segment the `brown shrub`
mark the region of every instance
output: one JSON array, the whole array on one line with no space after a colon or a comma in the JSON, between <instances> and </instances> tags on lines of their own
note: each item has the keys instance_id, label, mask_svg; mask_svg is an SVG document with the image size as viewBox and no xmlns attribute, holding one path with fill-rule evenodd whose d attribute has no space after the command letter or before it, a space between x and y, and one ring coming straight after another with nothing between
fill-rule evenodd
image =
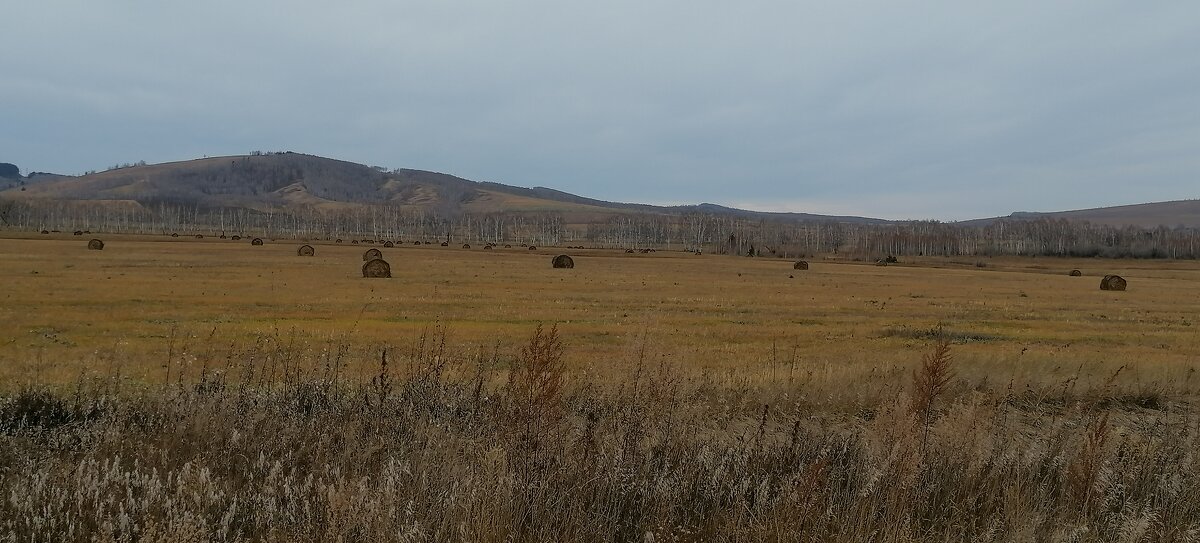
<instances>
[{"instance_id":1,"label":"brown shrub","mask_svg":"<svg viewBox=\"0 0 1200 543\"><path fill-rule=\"evenodd\" d=\"M364 262L369 261L375 259L382 259L382 253L377 249L373 248L368 250L364 253L362 257Z\"/></svg>"},{"instance_id":2,"label":"brown shrub","mask_svg":"<svg viewBox=\"0 0 1200 543\"><path fill-rule=\"evenodd\" d=\"M798 270L809 270L809 262L801 260L794 263L793 269Z\"/></svg>"},{"instance_id":3,"label":"brown shrub","mask_svg":"<svg viewBox=\"0 0 1200 543\"><path fill-rule=\"evenodd\" d=\"M315 256L315 249L310 245L305 244L299 247L297 251L297 256Z\"/></svg>"},{"instance_id":4,"label":"brown shrub","mask_svg":"<svg viewBox=\"0 0 1200 543\"><path fill-rule=\"evenodd\" d=\"M563 254L565 255L559 255L553 258L552 262L553 268L573 268L574 264L573 260L570 256Z\"/></svg>"},{"instance_id":5,"label":"brown shrub","mask_svg":"<svg viewBox=\"0 0 1200 543\"><path fill-rule=\"evenodd\" d=\"M1118 275L1105 275L1100 284L1100 290L1125 291L1127 286L1127 281Z\"/></svg>"},{"instance_id":6,"label":"brown shrub","mask_svg":"<svg viewBox=\"0 0 1200 543\"><path fill-rule=\"evenodd\" d=\"M104 242L99 239L91 239L88 243L88 250L103 250L104 246Z\"/></svg>"},{"instance_id":7,"label":"brown shrub","mask_svg":"<svg viewBox=\"0 0 1200 543\"><path fill-rule=\"evenodd\" d=\"M391 278L391 273L390 266L387 262L380 258L374 258L364 263L362 270L363 278Z\"/></svg>"}]
</instances>

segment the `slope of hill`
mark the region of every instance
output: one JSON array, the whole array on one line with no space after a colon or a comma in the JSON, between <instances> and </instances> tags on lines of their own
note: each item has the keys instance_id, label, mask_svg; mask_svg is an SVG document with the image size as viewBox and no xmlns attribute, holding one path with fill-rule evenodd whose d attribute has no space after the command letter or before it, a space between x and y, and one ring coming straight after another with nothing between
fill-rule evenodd
<instances>
[{"instance_id":1,"label":"slope of hill","mask_svg":"<svg viewBox=\"0 0 1200 543\"><path fill-rule=\"evenodd\" d=\"M207 158L160 164L131 166L81 176L35 175L0 179L0 196L15 199L77 200L146 206L166 203L208 208L240 208L264 211L285 207L304 206L320 209L343 209L375 204L386 204L427 210L445 216L499 212L554 213L573 223L601 222L615 215L634 213L673 215L700 213L750 219L770 219L790 221L823 220L864 224L886 224L892 221L860 217L747 211L711 204L668 206L609 202L576 195L545 187L524 188L491 182L477 182L441 173L408 169L388 170L322 157L288 152ZM1166 227L1200 227L1200 199L1058 212L1012 214L1005 219L1062 218L1115 226ZM987 224L1003 218L997 217L957 223L970 226Z\"/></svg>"},{"instance_id":2,"label":"slope of hill","mask_svg":"<svg viewBox=\"0 0 1200 543\"><path fill-rule=\"evenodd\" d=\"M1138 204L1055 212L1017 212L1005 217L998 217L962 222L967 225L988 224L1001 219L1030 220L1045 218L1087 222L1111 226L1133 226L1145 228L1153 228L1161 226L1171 228L1183 226L1193 228L1200 227L1200 200L1179 200L1175 201Z\"/></svg>"},{"instance_id":3,"label":"slope of hill","mask_svg":"<svg viewBox=\"0 0 1200 543\"><path fill-rule=\"evenodd\" d=\"M387 171L348 162L294 153L209 158L171 163L127 167L76 177L63 177L42 181L18 194L11 189L3 192L8 197L35 199L107 201L132 201L144 205L163 203L193 205L206 208L244 208L262 210L292 205L305 205L320 208L336 208L366 204L389 204L427 208L443 212L504 210L509 208L570 210L583 204L532 201L518 189L508 190L502 185L477 183L445 174L412 170Z\"/></svg>"},{"instance_id":4,"label":"slope of hill","mask_svg":"<svg viewBox=\"0 0 1200 543\"><path fill-rule=\"evenodd\" d=\"M77 177L49 177L18 191L13 187L0 192L3 196L22 199L81 200L146 205L165 203L212 208L241 208L263 210L299 205L330 209L375 204L387 204L426 209L450 216L464 212L550 212L564 215L569 222L592 222L618 214L635 213L680 214L698 212L753 218L828 219L848 222L885 223L880 219L746 211L707 204L669 207L600 201L544 187L524 188L489 182L476 182L446 174L410 169L387 170L321 157L290 152L209 158L161 164L131 166Z\"/></svg>"}]
</instances>

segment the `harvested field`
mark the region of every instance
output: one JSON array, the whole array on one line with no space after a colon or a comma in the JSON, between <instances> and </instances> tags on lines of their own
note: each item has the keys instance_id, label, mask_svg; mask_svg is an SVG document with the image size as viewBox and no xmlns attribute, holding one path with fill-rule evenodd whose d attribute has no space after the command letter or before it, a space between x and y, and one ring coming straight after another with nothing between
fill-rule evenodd
<instances>
[{"instance_id":1,"label":"harvested field","mask_svg":"<svg viewBox=\"0 0 1200 543\"><path fill-rule=\"evenodd\" d=\"M275 243L252 250L217 240L104 235L120 251L98 251L79 258L80 240L31 234L0 239L0 446L0 540L59 540L45 514L96 532L105 521L117 527L122 504L143 540L218 539L221 531L246 539L386 540L419 524L427 541L678 540L965 541L1118 540L1140 528L1143 541L1182 541L1200 516L1200 463L1182 453L1200 446L1195 373L1200 353L1200 262L989 259L986 269L915 257L887 269L815 256L811 269L788 280L787 261L667 251L629 259L620 251L588 250L586 265L567 273L546 265L548 255L524 251L446 251L435 246L397 246L392 281L362 280L358 246L315 242L317 256L297 260L295 244ZM1137 286L1125 292L1102 291L1061 271L1100 264ZM296 508L265 499L290 492Z\"/></svg>"}]
</instances>

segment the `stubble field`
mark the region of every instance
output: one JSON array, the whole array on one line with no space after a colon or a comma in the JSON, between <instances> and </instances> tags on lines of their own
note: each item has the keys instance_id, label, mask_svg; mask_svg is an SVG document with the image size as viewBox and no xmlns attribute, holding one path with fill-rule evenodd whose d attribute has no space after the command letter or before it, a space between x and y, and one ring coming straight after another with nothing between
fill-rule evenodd
<instances>
[{"instance_id":1,"label":"stubble field","mask_svg":"<svg viewBox=\"0 0 1200 543\"><path fill-rule=\"evenodd\" d=\"M1020 258L905 259L887 267L818 255L807 270L793 270L792 261L672 252L418 246L381 247L394 278L362 279L362 251L379 245L315 243L315 257L296 257L297 242L107 236L104 251L86 250L87 237L8 234L0 243L0 438L9 443L0 457L1 531L12 540L176 540L193 533L205 540L521 540L807 540L880 541L967 540L1184 541L1200 534L1196 448L1200 417L1194 410L1200 338L1200 265L1194 262ZM1126 292L1099 291L1100 277L1113 272L1130 281ZM571 253L575 269L551 269L550 258Z\"/></svg>"}]
</instances>

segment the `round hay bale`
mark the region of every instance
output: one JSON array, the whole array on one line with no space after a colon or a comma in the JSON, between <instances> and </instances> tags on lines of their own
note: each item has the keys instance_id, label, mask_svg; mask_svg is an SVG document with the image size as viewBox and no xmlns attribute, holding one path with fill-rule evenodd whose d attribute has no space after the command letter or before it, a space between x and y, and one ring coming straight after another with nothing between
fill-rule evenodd
<instances>
[{"instance_id":1,"label":"round hay bale","mask_svg":"<svg viewBox=\"0 0 1200 543\"><path fill-rule=\"evenodd\" d=\"M221 239L227 239L227 236L224 234L222 234L218 237Z\"/></svg>"},{"instance_id":2,"label":"round hay bale","mask_svg":"<svg viewBox=\"0 0 1200 543\"><path fill-rule=\"evenodd\" d=\"M421 241L418 240L413 242L414 245L418 245L418 246L422 244Z\"/></svg>"},{"instance_id":3,"label":"round hay bale","mask_svg":"<svg viewBox=\"0 0 1200 543\"><path fill-rule=\"evenodd\" d=\"M793 269L798 270L809 270L809 262L801 260L794 263Z\"/></svg>"},{"instance_id":4,"label":"round hay bale","mask_svg":"<svg viewBox=\"0 0 1200 543\"><path fill-rule=\"evenodd\" d=\"M1082 272L1078 269L1074 269L1069 272L1069 276L1074 277L1078 277L1082 276Z\"/></svg>"},{"instance_id":5,"label":"round hay bale","mask_svg":"<svg viewBox=\"0 0 1200 543\"><path fill-rule=\"evenodd\" d=\"M629 254L633 254L635 251L632 249L627 249L626 248L625 253Z\"/></svg>"},{"instance_id":6,"label":"round hay bale","mask_svg":"<svg viewBox=\"0 0 1200 543\"><path fill-rule=\"evenodd\" d=\"M47 230L41 230L40 233L44 235L48 235L50 232Z\"/></svg>"},{"instance_id":7,"label":"round hay bale","mask_svg":"<svg viewBox=\"0 0 1200 543\"><path fill-rule=\"evenodd\" d=\"M204 237L204 235L200 234L198 234L194 236L196 237L194 238L199 239L203 239Z\"/></svg>"},{"instance_id":8,"label":"round hay bale","mask_svg":"<svg viewBox=\"0 0 1200 543\"><path fill-rule=\"evenodd\" d=\"M366 251L363 255L363 261L368 261L374 259L382 259L382 254L380 250L373 248Z\"/></svg>"},{"instance_id":9,"label":"round hay bale","mask_svg":"<svg viewBox=\"0 0 1200 543\"><path fill-rule=\"evenodd\" d=\"M530 245L529 247L528 245L528 250L536 250L536 246Z\"/></svg>"},{"instance_id":10,"label":"round hay bale","mask_svg":"<svg viewBox=\"0 0 1200 543\"><path fill-rule=\"evenodd\" d=\"M1100 286L1101 290L1121 291L1125 291L1127 286L1127 281L1118 275L1105 275L1102 280Z\"/></svg>"},{"instance_id":11,"label":"round hay bale","mask_svg":"<svg viewBox=\"0 0 1200 543\"><path fill-rule=\"evenodd\" d=\"M88 250L103 250L104 246L104 242L99 239L91 239L88 243Z\"/></svg>"},{"instance_id":12,"label":"round hay bale","mask_svg":"<svg viewBox=\"0 0 1200 543\"><path fill-rule=\"evenodd\" d=\"M880 259L875 262L876 267L877 266L887 266L889 262L885 259Z\"/></svg>"},{"instance_id":13,"label":"round hay bale","mask_svg":"<svg viewBox=\"0 0 1200 543\"><path fill-rule=\"evenodd\" d=\"M489 250L493 249L493 246L491 245L485 245L484 248L485 250Z\"/></svg>"},{"instance_id":14,"label":"round hay bale","mask_svg":"<svg viewBox=\"0 0 1200 543\"><path fill-rule=\"evenodd\" d=\"M444 247L448 247L449 243L447 242L441 242L440 246Z\"/></svg>"},{"instance_id":15,"label":"round hay bale","mask_svg":"<svg viewBox=\"0 0 1200 543\"><path fill-rule=\"evenodd\" d=\"M310 257L315 255L315 249L310 245L306 244L299 247L297 251L297 256L310 256Z\"/></svg>"},{"instance_id":16,"label":"round hay bale","mask_svg":"<svg viewBox=\"0 0 1200 543\"><path fill-rule=\"evenodd\" d=\"M362 268L362 273L364 278L391 278L391 273L390 266L387 262L380 258L376 258L365 262Z\"/></svg>"},{"instance_id":17,"label":"round hay bale","mask_svg":"<svg viewBox=\"0 0 1200 543\"><path fill-rule=\"evenodd\" d=\"M241 240L241 236L239 235L233 235L230 239L233 241L239 241Z\"/></svg>"},{"instance_id":18,"label":"round hay bale","mask_svg":"<svg viewBox=\"0 0 1200 543\"><path fill-rule=\"evenodd\" d=\"M73 232L73 235L78 236L84 235L82 234L84 233L80 230L78 230Z\"/></svg>"},{"instance_id":19,"label":"round hay bale","mask_svg":"<svg viewBox=\"0 0 1200 543\"><path fill-rule=\"evenodd\" d=\"M253 238L252 242L250 243L254 246L260 246L264 245L263 239L259 238Z\"/></svg>"},{"instance_id":20,"label":"round hay bale","mask_svg":"<svg viewBox=\"0 0 1200 543\"><path fill-rule=\"evenodd\" d=\"M552 262L553 268L573 268L574 266L573 260L570 256L563 254L565 255L559 255L553 258Z\"/></svg>"},{"instance_id":21,"label":"round hay bale","mask_svg":"<svg viewBox=\"0 0 1200 543\"><path fill-rule=\"evenodd\" d=\"M340 238L337 238L334 242L339 244L343 242L344 241Z\"/></svg>"},{"instance_id":22,"label":"round hay bale","mask_svg":"<svg viewBox=\"0 0 1200 543\"><path fill-rule=\"evenodd\" d=\"M359 244L359 241L357 240L352 240L351 243L354 244Z\"/></svg>"},{"instance_id":23,"label":"round hay bale","mask_svg":"<svg viewBox=\"0 0 1200 543\"><path fill-rule=\"evenodd\" d=\"M394 247L394 243L391 241L387 241L383 244L385 248L390 248Z\"/></svg>"},{"instance_id":24,"label":"round hay bale","mask_svg":"<svg viewBox=\"0 0 1200 543\"><path fill-rule=\"evenodd\" d=\"M504 248L511 248L512 246L510 244L506 244L505 243Z\"/></svg>"},{"instance_id":25,"label":"round hay bale","mask_svg":"<svg viewBox=\"0 0 1200 543\"><path fill-rule=\"evenodd\" d=\"M178 233L172 233L171 236L172 237L176 238L180 236L179 235Z\"/></svg>"},{"instance_id":26,"label":"round hay bale","mask_svg":"<svg viewBox=\"0 0 1200 543\"><path fill-rule=\"evenodd\" d=\"M468 244L463 244L462 247L464 249L469 249L472 247Z\"/></svg>"}]
</instances>

